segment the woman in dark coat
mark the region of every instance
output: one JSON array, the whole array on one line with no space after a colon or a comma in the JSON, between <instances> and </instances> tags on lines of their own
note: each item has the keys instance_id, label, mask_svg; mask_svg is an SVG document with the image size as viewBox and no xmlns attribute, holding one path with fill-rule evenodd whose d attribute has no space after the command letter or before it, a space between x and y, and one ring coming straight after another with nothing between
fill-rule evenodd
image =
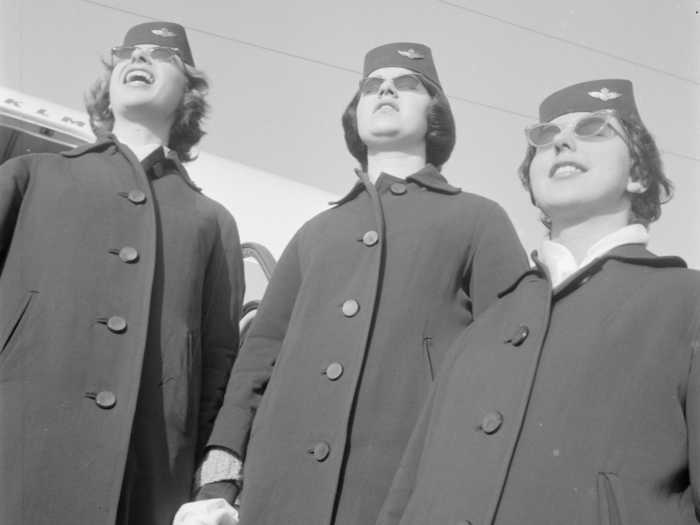
<instances>
[{"instance_id":1,"label":"woman in dark coat","mask_svg":"<svg viewBox=\"0 0 700 525\"><path fill-rule=\"evenodd\" d=\"M445 351L458 333L491 305L502 288L527 266L525 256L506 214L497 204L451 186L440 173L454 146L454 122L428 48L419 44L397 43L370 50L365 60L365 76L343 119L348 146L362 166L356 186L331 209L311 220L298 232L282 256L237 363L209 445L229 449L244 464L241 523L330 524L368 523L374 521L427 391L440 368ZM217 495L205 485L201 497ZM215 461L211 450L203 470ZM202 482L217 480L212 476L202 476Z\"/></svg>"},{"instance_id":2,"label":"woman in dark coat","mask_svg":"<svg viewBox=\"0 0 700 525\"><path fill-rule=\"evenodd\" d=\"M100 140L60 155L38 154L15 158L0 168L0 524L14 525L50 523L95 525L130 524L169 525L178 507L189 499L196 456L202 453L218 411L238 343L238 327L243 289L243 268L236 222L222 206L201 194L180 162L202 135L200 122L205 110L206 78L194 66L182 26L156 21L131 28L108 71L108 82L99 84L88 108Z\"/></svg>"},{"instance_id":3,"label":"woman in dark coat","mask_svg":"<svg viewBox=\"0 0 700 525\"><path fill-rule=\"evenodd\" d=\"M382 525L485 524L647 525L700 523L700 365L695 354L700 346L700 272L689 270L679 257L657 257L646 249L648 224L660 216L660 205L672 188L663 174L657 148L638 115L630 81L612 79L580 83L549 96L540 106L540 123L526 130L530 146L520 174L551 230L551 237L533 257L537 265L515 280L499 302L456 341L414 431L377 523Z\"/></svg>"}]
</instances>

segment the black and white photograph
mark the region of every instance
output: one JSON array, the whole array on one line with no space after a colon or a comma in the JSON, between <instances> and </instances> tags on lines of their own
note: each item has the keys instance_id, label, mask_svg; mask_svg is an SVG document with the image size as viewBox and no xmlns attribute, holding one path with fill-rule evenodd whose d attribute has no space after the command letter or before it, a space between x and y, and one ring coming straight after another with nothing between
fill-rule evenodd
<instances>
[{"instance_id":1,"label":"black and white photograph","mask_svg":"<svg viewBox=\"0 0 700 525\"><path fill-rule=\"evenodd\" d=\"M700 2L696 0L532 0L358 0L354 2L257 0L0 0L0 525L700 525Z\"/></svg>"}]
</instances>

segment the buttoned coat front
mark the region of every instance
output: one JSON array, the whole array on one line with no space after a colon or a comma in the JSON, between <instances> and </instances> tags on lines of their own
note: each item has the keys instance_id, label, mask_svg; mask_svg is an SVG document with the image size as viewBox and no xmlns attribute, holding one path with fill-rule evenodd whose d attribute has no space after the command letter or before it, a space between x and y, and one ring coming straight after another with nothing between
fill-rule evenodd
<instances>
[{"instance_id":1,"label":"buttoned coat front","mask_svg":"<svg viewBox=\"0 0 700 525\"><path fill-rule=\"evenodd\" d=\"M697 524L700 513L700 401L700 273L683 268L683 260L673 257L655 257L640 244L616 248L561 285L553 296L544 268L540 266L527 272L498 303L458 339L445 361L445 368L420 417L377 523L382 525L487 524L647 525Z\"/></svg>"},{"instance_id":2,"label":"buttoned coat front","mask_svg":"<svg viewBox=\"0 0 700 525\"><path fill-rule=\"evenodd\" d=\"M198 192L173 152L156 176L148 175L130 150L111 138L58 155L40 154L15 158L0 168L0 523L16 525L46 523L109 525L117 522L169 525L180 504L188 500L197 447L202 449L209 435L237 349L243 270L236 224L226 209Z\"/></svg>"},{"instance_id":3,"label":"buttoned coat front","mask_svg":"<svg viewBox=\"0 0 700 525\"><path fill-rule=\"evenodd\" d=\"M241 524L277 523L294 524L353 524L374 521L427 391L439 369L446 350L459 332L496 300L497 292L526 267L526 258L506 213L495 203L450 186L430 164L404 181L383 173L375 184L359 184L333 208L312 219L297 233L280 260L236 365L209 445L226 446L244 458Z\"/></svg>"}]
</instances>

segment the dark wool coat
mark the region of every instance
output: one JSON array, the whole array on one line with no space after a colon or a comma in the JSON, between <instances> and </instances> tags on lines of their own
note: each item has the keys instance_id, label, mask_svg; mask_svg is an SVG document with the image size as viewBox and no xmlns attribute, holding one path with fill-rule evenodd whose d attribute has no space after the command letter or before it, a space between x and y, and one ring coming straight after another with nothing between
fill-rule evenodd
<instances>
[{"instance_id":1,"label":"dark wool coat","mask_svg":"<svg viewBox=\"0 0 700 525\"><path fill-rule=\"evenodd\" d=\"M687 270L681 258L654 256L640 245L618 247L571 278L554 295L541 265L528 271L491 310L460 336L445 361L445 368L420 417L377 523L415 525L449 524L498 525L547 524L586 525L662 525L697 524L700 508L700 379L700 272Z\"/></svg>"},{"instance_id":2,"label":"dark wool coat","mask_svg":"<svg viewBox=\"0 0 700 525\"><path fill-rule=\"evenodd\" d=\"M308 525L369 523L375 519L422 404L447 349L463 328L495 301L497 292L526 268L526 257L506 213L495 203L450 186L431 165L404 180L383 173L375 184L359 184L333 208L312 219L297 233L280 260L235 368L210 444L226 446L244 458L241 524L279 523Z\"/></svg>"},{"instance_id":3,"label":"dark wool coat","mask_svg":"<svg viewBox=\"0 0 700 525\"><path fill-rule=\"evenodd\" d=\"M236 224L228 211L198 191L173 153L157 176L148 176L132 152L112 138L58 155L38 154L16 158L0 167L0 524L15 525L49 523L97 525L120 523L169 525L180 504L188 500L197 447L202 448L209 436L237 350L240 304L244 286L242 261Z\"/></svg>"}]
</instances>

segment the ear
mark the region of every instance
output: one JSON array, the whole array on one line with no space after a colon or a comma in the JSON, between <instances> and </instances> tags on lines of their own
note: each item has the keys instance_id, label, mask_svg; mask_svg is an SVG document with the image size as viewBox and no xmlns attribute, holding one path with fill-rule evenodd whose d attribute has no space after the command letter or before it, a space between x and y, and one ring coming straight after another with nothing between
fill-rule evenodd
<instances>
[{"instance_id":1,"label":"ear","mask_svg":"<svg viewBox=\"0 0 700 525\"><path fill-rule=\"evenodd\" d=\"M641 194L647 191L648 187L648 183L646 183L640 180L634 180L630 177L627 184L626 188L627 192L635 194Z\"/></svg>"}]
</instances>

